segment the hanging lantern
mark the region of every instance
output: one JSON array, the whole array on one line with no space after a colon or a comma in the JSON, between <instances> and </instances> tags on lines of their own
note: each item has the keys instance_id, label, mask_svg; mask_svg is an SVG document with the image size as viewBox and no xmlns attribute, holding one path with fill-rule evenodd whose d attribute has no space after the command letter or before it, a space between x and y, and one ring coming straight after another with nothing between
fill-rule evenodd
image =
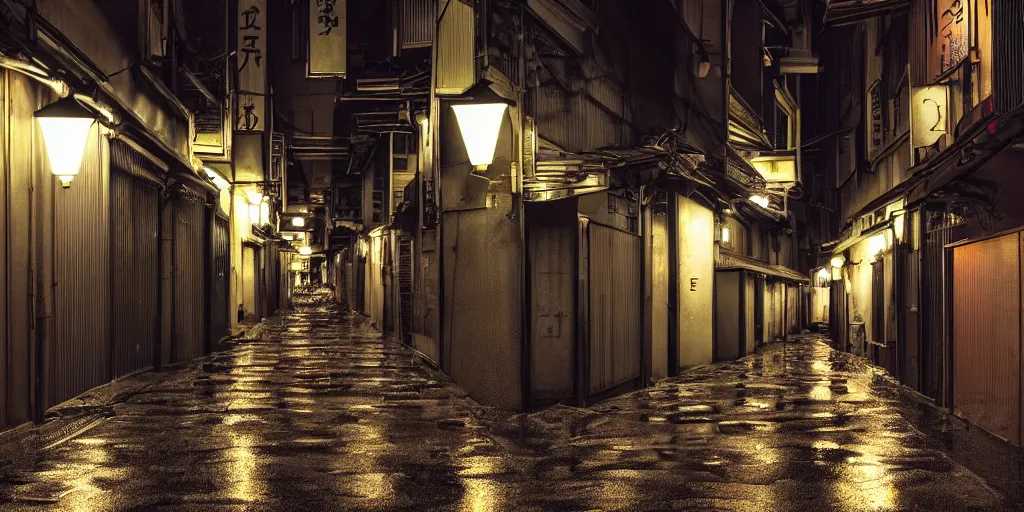
<instances>
[{"instance_id":1,"label":"hanging lantern","mask_svg":"<svg viewBox=\"0 0 1024 512\"><path fill-rule=\"evenodd\" d=\"M466 93L467 101L452 105L469 158L471 164L478 169L484 170L492 163L498 137L506 109L514 103L498 95L488 86L488 82L483 81Z\"/></svg>"},{"instance_id":2,"label":"hanging lantern","mask_svg":"<svg viewBox=\"0 0 1024 512\"><path fill-rule=\"evenodd\" d=\"M34 116L38 121L43 135L52 174L59 178L63 188L68 188L74 177L78 175L91 128L97 119L95 114L72 96L68 96L49 105L35 112Z\"/></svg>"}]
</instances>

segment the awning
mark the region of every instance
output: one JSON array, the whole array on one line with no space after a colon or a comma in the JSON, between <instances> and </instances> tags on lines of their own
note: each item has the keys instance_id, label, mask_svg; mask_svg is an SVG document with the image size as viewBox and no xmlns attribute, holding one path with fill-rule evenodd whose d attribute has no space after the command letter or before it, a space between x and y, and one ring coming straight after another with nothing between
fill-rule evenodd
<instances>
[{"instance_id":1,"label":"awning","mask_svg":"<svg viewBox=\"0 0 1024 512\"><path fill-rule=\"evenodd\" d=\"M722 250L716 263L716 270L743 270L755 272L767 276L774 277L793 282L804 284L809 284L810 280L807 276L794 270L782 265L775 265L750 257Z\"/></svg>"},{"instance_id":2,"label":"awning","mask_svg":"<svg viewBox=\"0 0 1024 512\"><path fill-rule=\"evenodd\" d=\"M830 0L827 6L824 21L827 26L839 26L853 24L876 17L909 10L910 0Z\"/></svg>"}]
</instances>

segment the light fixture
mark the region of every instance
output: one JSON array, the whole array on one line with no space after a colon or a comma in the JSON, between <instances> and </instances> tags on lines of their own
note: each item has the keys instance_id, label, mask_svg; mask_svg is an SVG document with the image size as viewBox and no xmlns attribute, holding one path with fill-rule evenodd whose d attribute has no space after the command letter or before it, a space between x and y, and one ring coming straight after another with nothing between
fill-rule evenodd
<instances>
[{"instance_id":1,"label":"light fixture","mask_svg":"<svg viewBox=\"0 0 1024 512\"><path fill-rule=\"evenodd\" d=\"M870 256L875 257L885 251L887 247L887 242L884 232L879 234L875 235L868 239L868 251Z\"/></svg>"},{"instance_id":2,"label":"light fixture","mask_svg":"<svg viewBox=\"0 0 1024 512\"><path fill-rule=\"evenodd\" d=\"M299 248L299 254L301 255L308 256L312 254L312 248L308 246L304 246Z\"/></svg>"},{"instance_id":3,"label":"light fixture","mask_svg":"<svg viewBox=\"0 0 1024 512\"><path fill-rule=\"evenodd\" d=\"M723 226L721 229L721 243L726 244L730 243L730 231L728 227Z\"/></svg>"},{"instance_id":4,"label":"light fixture","mask_svg":"<svg viewBox=\"0 0 1024 512\"><path fill-rule=\"evenodd\" d=\"M291 241L295 240L295 239L294 235L290 234L284 234L283 233L282 238L287 241Z\"/></svg>"},{"instance_id":5,"label":"light fixture","mask_svg":"<svg viewBox=\"0 0 1024 512\"><path fill-rule=\"evenodd\" d=\"M832 257L830 261L832 267L837 269L842 268L845 262L845 258L841 255L837 255Z\"/></svg>"},{"instance_id":6,"label":"light fixture","mask_svg":"<svg viewBox=\"0 0 1024 512\"><path fill-rule=\"evenodd\" d=\"M294 227L304 227L305 225L305 218L303 217L293 217L291 221L291 225Z\"/></svg>"},{"instance_id":7,"label":"light fixture","mask_svg":"<svg viewBox=\"0 0 1024 512\"><path fill-rule=\"evenodd\" d=\"M302 271L303 267L303 266L302 262L298 261L292 261L290 265L290 269L293 271Z\"/></svg>"},{"instance_id":8,"label":"light fixture","mask_svg":"<svg viewBox=\"0 0 1024 512\"><path fill-rule=\"evenodd\" d=\"M204 167L204 170L209 178L219 190L223 190L230 187L230 183L224 178L216 171L209 167Z\"/></svg>"},{"instance_id":9,"label":"light fixture","mask_svg":"<svg viewBox=\"0 0 1024 512\"><path fill-rule=\"evenodd\" d=\"M488 81L481 81L478 85L469 90L466 94L467 101L452 105L469 158L471 164L476 168L482 170L492 163L498 137L506 109L514 102L501 97L490 88Z\"/></svg>"},{"instance_id":10,"label":"light fixture","mask_svg":"<svg viewBox=\"0 0 1024 512\"><path fill-rule=\"evenodd\" d=\"M830 272L827 268L823 267L817 272L818 279L828 279L832 276Z\"/></svg>"},{"instance_id":11,"label":"light fixture","mask_svg":"<svg viewBox=\"0 0 1024 512\"><path fill-rule=\"evenodd\" d=\"M749 200L753 203L756 204L762 208L767 209L769 206L770 202L768 197L763 195L754 194L750 196Z\"/></svg>"},{"instance_id":12,"label":"light fixture","mask_svg":"<svg viewBox=\"0 0 1024 512\"><path fill-rule=\"evenodd\" d=\"M905 218L904 214L900 214L895 216L893 220L893 229L896 241L901 243L903 241L905 233L904 231L905 225Z\"/></svg>"},{"instance_id":13,"label":"light fixture","mask_svg":"<svg viewBox=\"0 0 1024 512\"><path fill-rule=\"evenodd\" d=\"M68 188L74 177L78 175L92 125L97 120L96 115L71 95L34 112L34 116L38 121L42 131L52 174L59 178L63 188Z\"/></svg>"},{"instance_id":14,"label":"light fixture","mask_svg":"<svg viewBox=\"0 0 1024 512\"><path fill-rule=\"evenodd\" d=\"M249 204L248 208L250 223L254 225L259 225L260 221L260 208L259 204Z\"/></svg>"},{"instance_id":15,"label":"light fixture","mask_svg":"<svg viewBox=\"0 0 1024 512\"><path fill-rule=\"evenodd\" d=\"M262 194L256 191L251 191L251 190L246 193L247 200L250 205L259 205L262 201L263 197Z\"/></svg>"}]
</instances>

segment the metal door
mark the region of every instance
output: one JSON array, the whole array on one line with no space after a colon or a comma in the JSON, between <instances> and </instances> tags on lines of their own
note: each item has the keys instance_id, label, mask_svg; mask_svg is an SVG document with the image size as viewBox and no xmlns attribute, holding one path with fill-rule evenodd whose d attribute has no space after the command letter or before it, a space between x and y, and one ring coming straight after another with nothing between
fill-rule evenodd
<instances>
[{"instance_id":1,"label":"metal door","mask_svg":"<svg viewBox=\"0 0 1024 512\"><path fill-rule=\"evenodd\" d=\"M635 234L587 221L585 230L586 258L588 268L587 291L587 308L589 319L584 353L587 364L587 392L590 396L639 379L641 374L642 336L642 319L641 238Z\"/></svg>"},{"instance_id":2,"label":"metal door","mask_svg":"<svg viewBox=\"0 0 1024 512\"><path fill-rule=\"evenodd\" d=\"M399 306L398 333L403 342L410 343L409 336L411 332L414 272L413 263L413 243L410 236L403 234L398 237L398 284Z\"/></svg>"},{"instance_id":3,"label":"metal door","mask_svg":"<svg viewBox=\"0 0 1024 512\"><path fill-rule=\"evenodd\" d=\"M153 184L131 176L126 172L114 169L111 174L111 313L111 355L112 377L116 378L151 367L155 361L159 299L159 189Z\"/></svg>"},{"instance_id":4,"label":"metal door","mask_svg":"<svg viewBox=\"0 0 1024 512\"><path fill-rule=\"evenodd\" d=\"M172 284L174 296L173 312L172 361L186 361L203 355L206 351L206 325L205 302L203 298L208 296L204 287L206 256L205 244L206 236L206 218L207 210L199 193L187 188L181 189L174 201L174 228L173 239L174 251Z\"/></svg>"},{"instance_id":5,"label":"metal door","mask_svg":"<svg viewBox=\"0 0 1024 512\"><path fill-rule=\"evenodd\" d=\"M952 267L952 298L953 408L955 413L1019 446L1021 442L1021 290L1020 233L1015 233L953 248Z\"/></svg>"},{"instance_id":6,"label":"metal door","mask_svg":"<svg viewBox=\"0 0 1024 512\"><path fill-rule=\"evenodd\" d=\"M868 351L871 361L876 364L880 364L882 354L881 349L885 342L885 328L884 287L884 264L881 260L871 263L872 275L871 304L871 331L869 339L869 346Z\"/></svg>"},{"instance_id":7,"label":"metal door","mask_svg":"<svg viewBox=\"0 0 1024 512\"><path fill-rule=\"evenodd\" d=\"M230 316L233 310L230 305L228 293L229 285L229 268L230 264L229 253L230 248L229 237L229 224L228 219L216 215L213 222L213 256L211 277L210 310L210 342L215 342L230 334Z\"/></svg>"}]
</instances>

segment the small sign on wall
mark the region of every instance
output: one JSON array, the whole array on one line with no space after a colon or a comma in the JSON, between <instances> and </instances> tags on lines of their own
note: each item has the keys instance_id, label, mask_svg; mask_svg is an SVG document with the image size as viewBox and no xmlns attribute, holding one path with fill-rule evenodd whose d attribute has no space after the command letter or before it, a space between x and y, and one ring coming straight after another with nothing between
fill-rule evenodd
<instances>
[{"instance_id":1,"label":"small sign on wall","mask_svg":"<svg viewBox=\"0 0 1024 512\"><path fill-rule=\"evenodd\" d=\"M307 69L307 77L345 77L347 69L347 0L309 0L309 47Z\"/></svg>"},{"instance_id":2,"label":"small sign on wall","mask_svg":"<svg viewBox=\"0 0 1024 512\"><path fill-rule=\"evenodd\" d=\"M912 89L911 109L912 121L911 131L913 148L926 147L935 143L947 130L948 94L946 86L940 85L917 87Z\"/></svg>"},{"instance_id":3,"label":"small sign on wall","mask_svg":"<svg viewBox=\"0 0 1024 512\"><path fill-rule=\"evenodd\" d=\"M241 131L263 131L265 124L266 56L266 37L267 15L266 0L239 0L236 22L237 32L237 53L235 57L238 88L237 100L238 106L235 116L235 129Z\"/></svg>"}]
</instances>

